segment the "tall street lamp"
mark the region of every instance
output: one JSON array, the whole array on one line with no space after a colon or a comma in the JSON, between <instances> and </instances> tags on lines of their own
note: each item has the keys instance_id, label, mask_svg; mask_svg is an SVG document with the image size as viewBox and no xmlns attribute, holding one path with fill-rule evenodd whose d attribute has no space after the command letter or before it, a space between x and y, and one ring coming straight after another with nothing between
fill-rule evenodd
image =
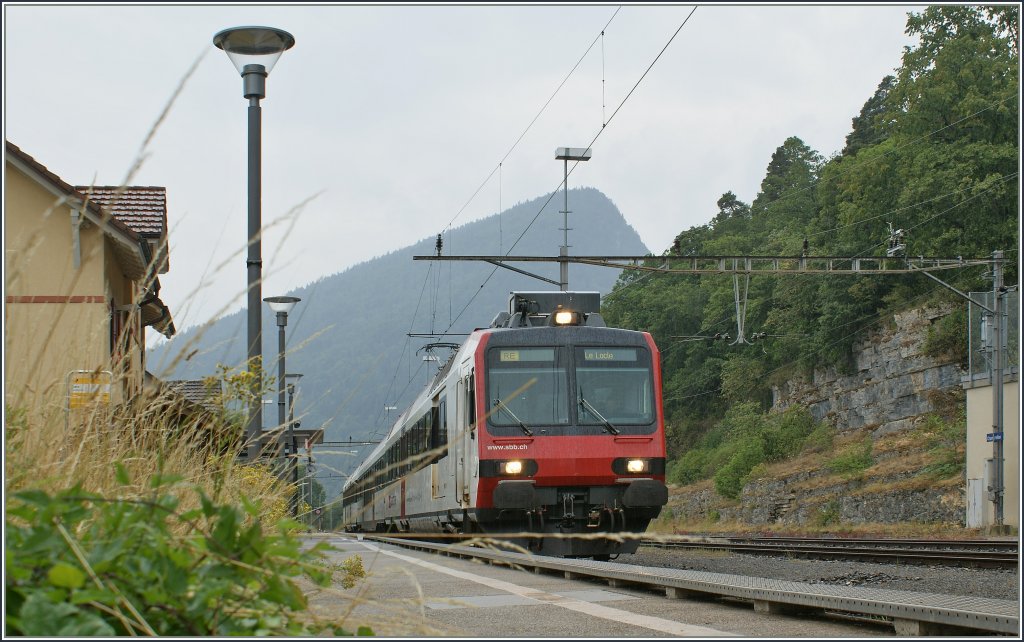
<instances>
[{"instance_id":1,"label":"tall street lamp","mask_svg":"<svg viewBox=\"0 0 1024 642\"><path fill-rule=\"evenodd\" d=\"M300 298L292 296L277 296L264 298L272 311L276 313L276 322L278 329L278 429L283 429L286 424L286 406L285 397L286 393L285 342L285 332L288 314Z\"/></svg>"},{"instance_id":2,"label":"tall street lamp","mask_svg":"<svg viewBox=\"0 0 1024 642\"><path fill-rule=\"evenodd\" d=\"M248 369L255 383L262 381L260 362L262 356L261 311L261 110L259 102L265 95L265 79L283 52L293 46L295 41L291 34L277 28L245 26L226 29L214 35L213 44L225 52L243 78L243 96L249 100L248 115L248 196L247 311L248 318L247 351ZM258 443L262 424L262 405L254 395L249 407L245 444Z\"/></svg>"},{"instance_id":3,"label":"tall street lamp","mask_svg":"<svg viewBox=\"0 0 1024 642\"><path fill-rule=\"evenodd\" d=\"M289 411L288 430L290 445L289 451L290 455L289 465L291 473L292 484L297 490L298 486L298 471L297 464L298 460L297 445L295 434L296 423L294 419L294 399L296 383L303 375L298 373L287 373L284 378L289 381L287 384L289 397L288 404ZM291 503L292 513L293 517L297 517L298 509L297 497L293 492Z\"/></svg>"},{"instance_id":4,"label":"tall street lamp","mask_svg":"<svg viewBox=\"0 0 1024 642\"><path fill-rule=\"evenodd\" d=\"M560 257L568 257L568 226L567 217L569 213L567 195L567 177L568 173L567 166L570 160L581 162L590 160L592 153L590 148L580 148L558 147L556 151L556 160L564 160L564 197L563 222L564 242L560 249ZM560 286L562 291L568 291L568 260L560 260Z\"/></svg>"}]
</instances>

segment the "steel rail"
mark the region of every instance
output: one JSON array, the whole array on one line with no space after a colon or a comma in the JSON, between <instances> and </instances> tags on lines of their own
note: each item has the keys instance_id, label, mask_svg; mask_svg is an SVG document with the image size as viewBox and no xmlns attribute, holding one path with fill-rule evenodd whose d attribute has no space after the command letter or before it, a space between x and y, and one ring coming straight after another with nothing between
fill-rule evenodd
<instances>
[{"instance_id":1,"label":"steel rail","mask_svg":"<svg viewBox=\"0 0 1024 642\"><path fill-rule=\"evenodd\" d=\"M790 543L799 544L803 543L827 545L832 544L882 545L895 547L904 546L927 548L956 547L968 549L993 549L1018 551L1018 544L1017 540L999 539L934 539L912 538L867 538L821 537L772 536L753 536L749 537L729 537L723 538L735 542L746 542L767 544L780 543Z\"/></svg>"},{"instance_id":2,"label":"steel rail","mask_svg":"<svg viewBox=\"0 0 1024 642\"><path fill-rule=\"evenodd\" d=\"M641 540L641 546L682 549L727 550L738 553L780 555L796 557L827 558L852 558L860 561L909 562L937 564L952 566L967 566L1001 568L1012 568L1017 566L1019 559L1016 549L997 551L966 547L963 541L955 543L960 548L938 548L947 543L931 542L927 545L902 543L897 547L884 540L876 540L876 545L867 545L859 540L828 540L827 546L823 540L798 540L765 544L757 540L743 541L684 541L648 538Z\"/></svg>"}]
</instances>

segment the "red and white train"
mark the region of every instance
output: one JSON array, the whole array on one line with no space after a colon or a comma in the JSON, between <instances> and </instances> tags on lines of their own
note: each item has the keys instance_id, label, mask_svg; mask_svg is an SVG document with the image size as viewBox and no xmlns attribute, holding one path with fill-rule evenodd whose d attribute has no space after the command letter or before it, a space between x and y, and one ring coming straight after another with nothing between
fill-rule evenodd
<instances>
[{"instance_id":1,"label":"red and white train","mask_svg":"<svg viewBox=\"0 0 1024 642\"><path fill-rule=\"evenodd\" d=\"M608 559L610 555L635 552L639 539L614 535L641 534L667 501L664 431L659 353L649 333L606 327L599 313L600 295L595 292L517 292L510 297L509 311L500 313L487 329L474 330L370 455L351 475L342 492L346 530L355 531L499 535L526 549L548 555Z\"/></svg>"}]
</instances>

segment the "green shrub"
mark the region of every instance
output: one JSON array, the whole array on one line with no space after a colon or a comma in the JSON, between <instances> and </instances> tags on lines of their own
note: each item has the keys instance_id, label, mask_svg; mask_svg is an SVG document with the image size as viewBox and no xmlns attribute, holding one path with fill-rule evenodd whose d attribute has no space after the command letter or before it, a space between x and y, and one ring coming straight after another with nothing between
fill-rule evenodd
<instances>
[{"instance_id":1,"label":"green shrub","mask_svg":"<svg viewBox=\"0 0 1024 642\"><path fill-rule=\"evenodd\" d=\"M706 471L710 453L706 450L698 448L688 451L680 458L673 463L669 472L669 481L675 484L686 485L707 477Z\"/></svg>"},{"instance_id":2,"label":"green shrub","mask_svg":"<svg viewBox=\"0 0 1024 642\"><path fill-rule=\"evenodd\" d=\"M839 503L835 500L832 500L819 507L818 511L814 517L814 524L819 527L826 527L839 521L840 511Z\"/></svg>"},{"instance_id":3,"label":"green shrub","mask_svg":"<svg viewBox=\"0 0 1024 642\"><path fill-rule=\"evenodd\" d=\"M331 573L315 563L328 547L322 543L304 551L292 533L300 526L288 518L278 523L275 533L263 534L257 507L245 501L245 514L232 505L217 505L198 489L200 507L180 514L177 493L186 491L171 479L152 478L150 495L143 499L116 499L84 491L79 485L52 495L35 489L16 493L7 505L5 552L6 624L7 634L46 637L137 635L184 636L301 636L327 632L349 634L337 624L321 621L305 613L306 596L290 578L304 574L322 587L330 583ZM130 480L122 467L117 467L118 482L127 487ZM373 634L364 628L359 634Z\"/></svg>"},{"instance_id":4,"label":"green shrub","mask_svg":"<svg viewBox=\"0 0 1024 642\"><path fill-rule=\"evenodd\" d=\"M874 462L872 454L873 441L869 435L859 443L852 444L841 451L838 455L828 462L827 468L835 473L850 476L854 476L868 469Z\"/></svg>"},{"instance_id":5,"label":"green shrub","mask_svg":"<svg viewBox=\"0 0 1024 642\"><path fill-rule=\"evenodd\" d=\"M771 417L766 428L762 431L765 441L766 454L768 461L777 461L796 456L802 449L805 441L815 428L814 419L806 409L794 406L781 413Z\"/></svg>"},{"instance_id":6,"label":"green shrub","mask_svg":"<svg viewBox=\"0 0 1024 642\"><path fill-rule=\"evenodd\" d=\"M969 348L966 307L959 304L950 314L942 318L928 328L928 333L923 345L923 352L928 356L938 359L950 359L956 361L962 368L968 365Z\"/></svg>"},{"instance_id":7,"label":"green shrub","mask_svg":"<svg viewBox=\"0 0 1024 642\"><path fill-rule=\"evenodd\" d=\"M670 466L667 476L670 482L683 485L714 477L716 486L727 489L724 496L738 497L737 483L741 488L753 467L761 463L779 461L795 456L813 440L819 450L831 448L832 430L829 426L816 423L808 411L801 407L793 407L780 414L762 414L757 403L741 403L733 406L726 412L726 416L708 432L698 447L690 449Z\"/></svg>"},{"instance_id":8,"label":"green shrub","mask_svg":"<svg viewBox=\"0 0 1024 642\"><path fill-rule=\"evenodd\" d=\"M745 402L732 405L726 412L721 424L728 438L732 440L748 438L759 434L765 424L765 417L762 413L759 405L754 402Z\"/></svg>"},{"instance_id":9,"label":"green shrub","mask_svg":"<svg viewBox=\"0 0 1024 642\"><path fill-rule=\"evenodd\" d=\"M732 499L738 498L751 470L766 459L762 440L756 438L742 444L727 464L716 472L714 476L714 482L716 490L720 495Z\"/></svg>"}]
</instances>

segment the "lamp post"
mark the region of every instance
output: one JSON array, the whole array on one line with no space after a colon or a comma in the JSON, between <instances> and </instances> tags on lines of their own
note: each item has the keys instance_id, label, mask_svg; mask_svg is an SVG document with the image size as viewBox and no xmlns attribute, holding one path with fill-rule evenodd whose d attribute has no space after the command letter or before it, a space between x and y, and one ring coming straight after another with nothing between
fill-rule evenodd
<instances>
[{"instance_id":1,"label":"lamp post","mask_svg":"<svg viewBox=\"0 0 1024 642\"><path fill-rule=\"evenodd\" d=\"M297 441L295 436L294 401L295 387L298 379L304 375L297 373L290 373L285 375L286 380L293 380L287 383L289 397L288 404L289 411L288 426L288 433L290 445L289 450L291 457L289 463L291 474L292 483L297 489L298 483L298 472L297 463L298 459L297 448ZM293 493L291 504L293 517L297 517L297 502Z\"/></svg>"},{"instance_id":2,"label":"lamp post","mask_svg":"<svg viewBox=\"0 0 1024 642\"><path fill-rule=\"evenodd\" d=\"M560 249L560 257L568 257L568 222L567 177L568 173L567 165L570 160L581 162L590 160L592 153L590 148L577 148L561 147L556 149L556 160L564 160L564 197L563 222L564 242ZM560 287L562 291L568 291L568 260L559 260L560 270Z\"/></svg>"},{"instance_id":3,"label":"lamp post","mask_svg":"<svg viewBox=\"0 0 1024 642\"><path fill-rule=\"evenodd\" d=\"M282 430L286 424L286 409L285 396L286 392L285 343L285 332L288 314L300 298L291 296L276 296L263 299L276 314L276 323L278 328L278 425Z\"/></svg>"},{"instance_id":4,"label":"lamp post","mask_svg":"<svg viewBox=\"0 0 1024 642\"><path fill-rule=\"evenodd\" d=\"M248 348L247 357L248 369L257 385L262 381L260 362L262 356L261 313L261 110L259 102L265 95L265 82L267 76L283 52L293 46L295 41L291 34L277 28L245 26L222 30L213 37L213 44L225 52L243 78L243 95L248 101L248 196L247 311L248 321L247 342ZM245 437L246 447L259 437L262 424L262 404L254 397L250 404Z\"/></svg>"}]
</instances>

